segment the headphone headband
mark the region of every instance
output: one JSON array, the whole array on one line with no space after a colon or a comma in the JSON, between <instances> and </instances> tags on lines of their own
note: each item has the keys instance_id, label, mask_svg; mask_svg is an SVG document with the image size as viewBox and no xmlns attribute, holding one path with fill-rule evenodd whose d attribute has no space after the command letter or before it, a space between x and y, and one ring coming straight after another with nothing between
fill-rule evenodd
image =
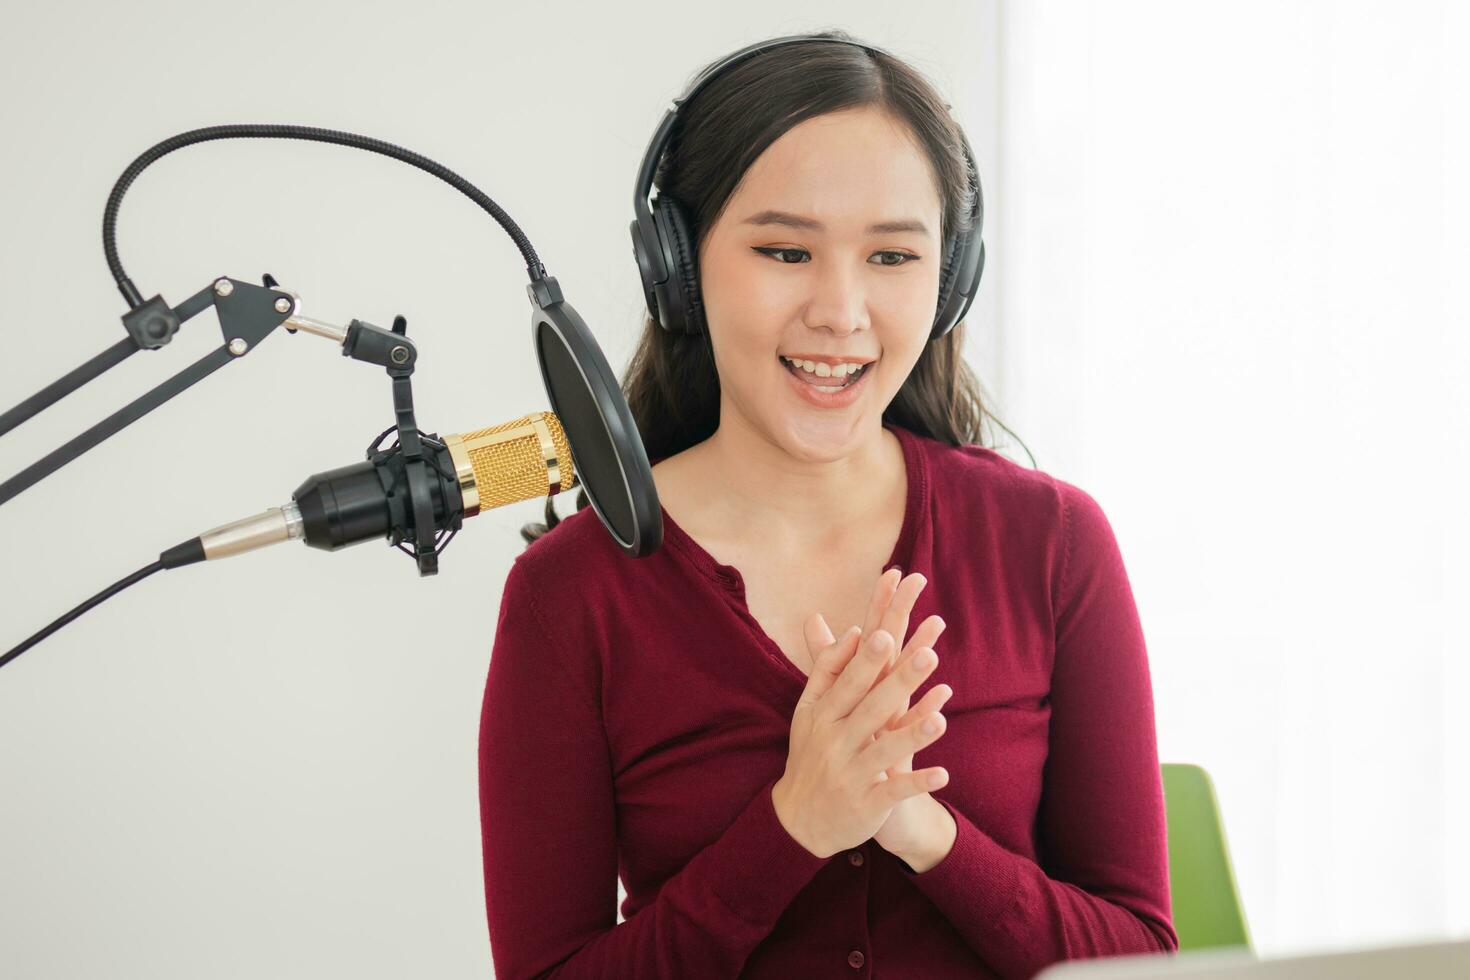
<instances>
[{"instance_id":1,"label":"headphone headband","mask_svg":"<svg viewBox=\"0 0 1470 980\"><path fill-rule=\"evenodd\" d=\"M677 333L698 333L704 329L702 303L699 296L694 247L687 217L676 201L659 198L649 201L657 168L667 147L679 110L711 80L738 62L770 49L795 42L821 41L844 44L893 57L889 51L874 45L838 38L804 34L770 38L745 46L703 70L674 101L659 123L641 161L636 178L630 233L650 316L664 328ZM977 290L984 264L983 205L978 169L962 129L956 124L974 194L972 229L968 235L949 234L943 244L939 298L931 340L948 332L967 312Z\"/></svg>"}]
</instances>

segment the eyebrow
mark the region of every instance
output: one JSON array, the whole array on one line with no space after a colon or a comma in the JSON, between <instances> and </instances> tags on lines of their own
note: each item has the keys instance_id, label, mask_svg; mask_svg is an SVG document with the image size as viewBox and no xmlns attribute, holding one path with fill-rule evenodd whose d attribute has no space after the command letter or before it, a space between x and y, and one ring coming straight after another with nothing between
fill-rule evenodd
<instances>
[{"instance_id":1,"label":"eyebrow","mask_svg":"<svg viewBox=\"0 0 1470 980\"><path fill-rule=\"evenodd\" d=\"M826 227L820 222L811 218L777 210L764 210L745 219L744 223L754 225L783 225L801 230L822 231ZM878 222L870 225L867 230L869 234L884 234L906 232L914 232L924 235L928 234L927 226L921 221L913 219Z\"/></svg>"}]
</instances>

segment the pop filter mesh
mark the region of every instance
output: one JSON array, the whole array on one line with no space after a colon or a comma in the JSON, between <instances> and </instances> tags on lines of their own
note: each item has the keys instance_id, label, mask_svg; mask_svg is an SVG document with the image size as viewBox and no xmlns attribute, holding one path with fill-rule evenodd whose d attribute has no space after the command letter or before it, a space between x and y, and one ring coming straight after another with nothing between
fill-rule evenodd
<instances>
[{"instance_id":1,"label":"pop filter mesh","mask_svg":"<svg viewBox=\"0 0 1470 980\"><path fill-rule=\"evenodd\" d=\"M592 389L588 373L583 371L572 353L549 323L542 322L536 332L538 350L553 410L567 433L578 479L591 501L620 542L626 544L634 540L634 522L630 491L601 406L604 401L610 403L610 397L599 400Z\"/></svg>"}]
</instances>

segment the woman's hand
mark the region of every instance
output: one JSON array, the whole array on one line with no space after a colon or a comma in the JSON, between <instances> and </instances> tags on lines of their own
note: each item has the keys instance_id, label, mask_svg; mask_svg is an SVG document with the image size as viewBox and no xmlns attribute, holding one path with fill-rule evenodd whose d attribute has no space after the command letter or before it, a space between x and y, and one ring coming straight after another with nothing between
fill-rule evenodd
<instances>
[{"instance_id":1,"label":"woman's hand","mask_svg":"<svg viewBox=\"0 0 1470 980\"><path fill-rule=\"evenodd\" d=\"M879 671L889 664L895 643L892 635L880 627L860 644L860 627L854 626L843 637L818 652L807 684L794 711L786 769L770 791L778 820L792 837L813 854L823 858L868 840L884 825L896 804L943 784L948 775L939 767L916 772L890 773L895 764L936 737L922 733L918 724L896 731L883 731L885 721L898 715L912 692L937 665L937 656L926 663L912 658L877 682Z\"/></svg>"},{"instance_id":2,"label":"woman's hand","mask_svg":"<svg viewBox=\"0 0 1470 980\"><path fill-rule=\"evenodd\" d=\"M861 635L866 637L881 628L895 637L903 637L907 631L910 614L928 580L921 573L913 573L905 579L899 569L891 569L880 577L871 601ZM874 835L875 843L896 855L926 851L926 835L932 834L933 819L926 819L925 805L933 802L927 791L904 799L894 806L887 819ZM938 739L945 729L945 719L938 711L952 694L952 689L942 683L929 690L918 705L910 709L907 698L871 739L901 737L903 731L933 718L939 728L924 745ZM920 650L930 650L946 626L940 616L927 617L917 628L901 653L895 647L879 671L875 683L880 682L894 669L900 669ZM816 612L806 621L805 632L809 652L815 657L817 651L835 642L823 616ZM882 779L893 779L912 772L912 751L884 772Z\"/></svg>"}]
</instances>

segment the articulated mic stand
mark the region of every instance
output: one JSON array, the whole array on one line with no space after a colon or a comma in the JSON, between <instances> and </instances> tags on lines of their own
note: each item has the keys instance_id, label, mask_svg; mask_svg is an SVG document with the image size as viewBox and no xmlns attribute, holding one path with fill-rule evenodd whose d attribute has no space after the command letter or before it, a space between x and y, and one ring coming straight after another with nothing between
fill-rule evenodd
<instances>
[{"instance_id":1,"label":"articulated mic stand","mask_svg":"<svg viewBox=\"0 0 1470 980\"><path fill-rule=\"evenodd\" d=\"M414 517L412 549L401 547L398 531L390 542L415 557L421 576L437 572L437 548L430 471L451 482L455 476L442 470L433 452L425 454L424 443L442 451L436 435L419 433L414 415L411 380L418 352L406 335L406 318L396 315L391 331L354 318L346 329L299 315L299 297L280 289L272 276L265 274L262 286L223 276L172 309L159 294L121 316L128 336L0 416L1 436L137 352L166 346L184 322L213 305L225 340L221 346L1 484L0 505L227 364L246 355L279 326L328 338L341 345L343 355L384 367L392 380L395 424L379 436L365 454L368 461L401 450ZM397 429L398 445L382 452L377 449L384 436ZM451 516L450 536L461 527L461 515Z\"/></svg>"}]
</instances>

